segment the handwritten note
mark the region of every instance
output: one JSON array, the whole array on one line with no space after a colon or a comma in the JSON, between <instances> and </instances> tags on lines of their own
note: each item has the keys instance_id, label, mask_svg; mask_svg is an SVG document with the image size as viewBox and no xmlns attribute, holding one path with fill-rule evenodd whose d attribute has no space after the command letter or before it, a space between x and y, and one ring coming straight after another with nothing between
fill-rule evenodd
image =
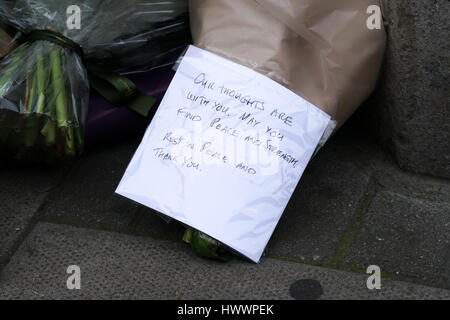
<instances>
[{"instance_id":1,"label":"handwritten note","mask_svg":"<svg viewBox=\"0 0 450 320\"><path fill-rule=\"evenodd\" d=\"M203 232L225 244L253 261L258 262L285 208L330 120L329 116L307 101L270 79L252 70L204 50L190 45L162 102L139 147L129 165L116 192Z\"/></svg>"}]
</instances>

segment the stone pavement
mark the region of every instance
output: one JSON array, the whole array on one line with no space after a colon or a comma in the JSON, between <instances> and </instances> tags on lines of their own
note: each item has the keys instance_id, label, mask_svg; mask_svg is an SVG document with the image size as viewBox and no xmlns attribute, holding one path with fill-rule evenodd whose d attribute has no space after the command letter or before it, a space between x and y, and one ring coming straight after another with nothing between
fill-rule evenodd
<instances>
[{"instance_id":1,"label":"stone pavement","mask_svg":"<svg viewBox=\"0 0 450 320\"><path fill-rule=\"evenodd\" d=\"M226 264L199 258L180 240L184 229L176 222L167 223L151 210L143 208L113 193L138 143L137 139L89 151L77 162L64 166L29 168L0 163L0 299L135 299L283 299L306 298L339 299L450 299L450 184L447 180L406 173L400 170L388 154L384 153L371 138L356 130L346 126L321 150L308 167L271 240L260 264L255 264L238 257ZM373 291L366 289L368 265L379 265L382 271L382 289ZM81 266L82 290L67 290L66 285L68 265ZM314 285L303 286L308 278Z\"/></svg>"}]
</instances>

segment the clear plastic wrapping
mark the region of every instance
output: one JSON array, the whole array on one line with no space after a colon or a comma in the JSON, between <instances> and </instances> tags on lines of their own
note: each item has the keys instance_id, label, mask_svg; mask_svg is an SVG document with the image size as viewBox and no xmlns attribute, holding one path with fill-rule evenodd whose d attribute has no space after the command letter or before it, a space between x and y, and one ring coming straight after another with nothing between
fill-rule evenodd
<instances>
[{"instance_id":1,"label":"clear plastic wrapping","mask_svg":"<svg viewBox=\"0 0 450 320\"><path fill-rule=\"evenodd\" d=\"M254 261L259 261L264 249L306 166L330 123L330 116L315 106L271 79L253 70L195 46L189 46L165 95L140 145L134 155L117 189L116 193L156 210L200 232L187 232L185 239L199 255L223 259L223 248L219 242Z\"/></svg>"},{"instance_id":2,"label":"clear plastic wrapping","mask_svg":"<svg viewBox=\"0 0 450 320\"><path fill-rule=\"evenodd\" d=\"M140 71L172 62L176 59L189 42L188 5L187 1L173 0L165 1L149 0L145 1L141 0L112 1L108 0L84 0L79 3L67 0L52 1L48 0L20 0L16 1L0 0L0 20L23 32L28 32L34 29L44 29L49 27L78 43L83 49L86 58L94 58L116 71ZM72 4L76 4L80 9L81 22L80 29L68 30L67 25L67 10ZM164 59L167 55L171 59Z\"/></svg>"},{"instance_id":3,"label":"clear plastic wrapping","mask_svg":"<svg viewBox=\"0 0 450 320\"><path fill-rule=\"evenodd\" d=\"M32 42L25 42L0 60L0 152L21 160L49 162L78 155L83 151L83 135L87 112L89 89L88 77L81 56L71 49L48 41L39 40ZM182 50L189 40L186 14L188 9L186 1L140 1L136 0L122 1L86 0L78 5L81 10L81 28L69 30L67 26L67 8L72 5L72 1L66 0L53 1L47 0L22 0L16 1L0 0L0 21L21 33L12 36L16 41L21 34L26 34L34 30L52 30L76 42L83 49L84 57L94 59L101 65L111 71L126 72L147 69L171 62Z\"/></svg>"},{"instance_id":4,"label":"clear plastic wrapping","mask_svg":"<svg viewBox=\"0 0 450 320\"><path fill-rule=\"evenodd\" d=\"M81 153L83 149L83 133L87 110L89 94L88 78L79 56L70 50L46 41L38 41L33 43L21 45L4 59L0 64L0 144L1 152L20 160L29 160L41 162L52 162L60 158L72 158Z\"/></svg>"}]
</instances>

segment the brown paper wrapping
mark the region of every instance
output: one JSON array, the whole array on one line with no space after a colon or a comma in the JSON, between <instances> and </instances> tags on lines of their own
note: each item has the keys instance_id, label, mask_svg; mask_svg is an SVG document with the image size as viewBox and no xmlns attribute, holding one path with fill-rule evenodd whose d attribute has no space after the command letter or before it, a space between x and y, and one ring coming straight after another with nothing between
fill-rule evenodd
<instances>
[{"instance_id":1,"label":"brown paper wrapping","mask_svg":"<svg viewBox=\"0 0 450 320\"><path fill-rule=\"evenodd\" d=\"M374 89L382 62L386 39L385 30L370 30L367 26L367 8L371 5L380 5L379 0L190 0L191 18L191 27L195 45L251 68L273 79L309 101L330 115L341 126Z\"/></svg>"}]
</instances>

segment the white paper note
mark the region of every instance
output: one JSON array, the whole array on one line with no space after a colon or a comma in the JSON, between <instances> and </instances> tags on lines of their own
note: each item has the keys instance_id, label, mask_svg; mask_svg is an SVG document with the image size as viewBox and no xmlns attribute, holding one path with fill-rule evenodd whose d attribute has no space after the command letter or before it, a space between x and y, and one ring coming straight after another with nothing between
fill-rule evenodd
<instances>
[{"instance_id":1,"label":"white paper note","mask_svg":"<svg viewBox=\"0 0 450 320\"><path fill-rule=\"evenodd\" d=\"M330 119L328 115L307 101L270 79L252 70L204 50L190 45L162 102L140 145L130 163L117 189L117 193L151 208L203 232L225 244L253 261L258 262Z\"/></svg>"}]
</instances>

